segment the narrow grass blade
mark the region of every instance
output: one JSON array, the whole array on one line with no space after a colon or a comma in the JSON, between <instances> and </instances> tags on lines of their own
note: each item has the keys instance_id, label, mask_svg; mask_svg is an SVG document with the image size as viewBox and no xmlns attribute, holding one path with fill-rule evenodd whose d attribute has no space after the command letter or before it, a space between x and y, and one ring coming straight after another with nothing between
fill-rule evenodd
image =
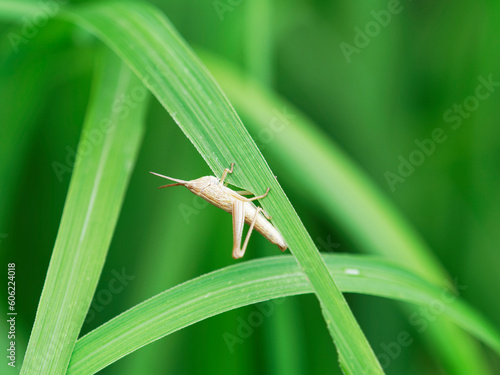
<instances>
[{"instance_id":1,"label":"narrow grass blade","mask_svg":"<svg viewBox=\"0 0 500 375\"><path fill-rule=\"evenodd\" d=\"M435 284L444 286L448 284L449 277L429 248L407 221L384 195L332 140L324 134L305 116L290 103L252 80L244 77L230 64L206 52L201 52L203 61L215 76L247 123L251 132L256 135L265 134L268 141L266 150L286 173L290 186L298 187L296 191L316 203L332 221L333 225L340 225L362 252L381 255L398 262ZM426 332L425 338L431 352L452 374L488 374L486 363L480 349L472 339L454 326L438 319Z\"/></svg>"},{"instance_id":2,"label":"narrow grass blade","mask_svg":"<svg viewBox=\"0 0 500 375\"><path fill-rule=\"evenodd\" d=\"M94 293L112 236L143 133L141 122L146 101L137 102L135 108L121 107L122 111L117 111L115 99L130 94L132 89L145 88L135 75L112 54L108 52L97 70L93 92L77 153L75 165L54 249L21 373L26 374L65 374L71 354Z\"/></svg>"},{"instance_id":3,"label":"narrow grass blade","mask_svg":"<svg viewBox=\"0 0 500 375\"><path fill-rule=\"evenodd\" d=\"M256 134L265 130L274 134L272 146L266 148L267 153L274 155L293 180L308 181L300 186L305 193L323 207L325 212L345 229L363 251L383 255L409 266L417 273L439 285L446 285L445 271L419 236L367 177L331 139L319 131L316 125L285 100L279 97L252 80L243 78L232 66L208 53L201 53L204 62L220 83L240 113L249 120L248 126Z\"/></svg>"},{"instance_id":4,"label":"narrow grass blade","mask_svg":"<svg viewBox=\"0 0 500 375\"><path fill-rule=\"evenodd\" d=\"M329 331L336 344L343 367L350 373L358 373L369 367L376 374L383 373L374 354L351 313L342 295L336 286L312 241L253 141L218 86L161 13L145 4L124 3L109 3L102 5L95 5L64 13L66 17L97 35L119 55L143 81L169 112L217 176L232 162L237 163L237 170L229 179L233 184L255 192L265 191L268 186L273 190L263 207L276 218L274 224L284 235L293 253L311 281L321 305ZM0 8L20 12L11 2L4 2Z\"/></svg>"},{"instance_id":5,"label":"narrow grass blade","mask_svg":"<svg viewBox=\"0 0 500 375\"><path fill-rule=\"evenodd\" d=\"M222 92L203 66L162 14L155 9L144 4L126 3L108 3L101 5L83 7L68 13L69 18L86 29L94 33L116 52L138 75L168 111L217 176L234 161L236 168L230 179L231 183L256 193L264 192L268 186L272 192L263 202L264 208L275 218L274 223L284 236L290 249L309 278L320 301L328 328L336 344L342 366L349 373L361 373L363 369L370 368L374 374L383 374L382 369L340 292L337 288L315 246L263 157Z\"/></svg>"},{"instance_id":6,"label":"narrow grass blade","mask_svg":"<svg viewBox=\"0 0 500 375\"><path fill-rule=\"evenodd\" d=\"M312 292L312 285L291 256L280 256L244 262L202 276L168 290L134 307L89 333L78 341L67 374L75 375L92 374L139 348L162 337L208 317L242 306L270 299ZM497 330L448 290L435 287L402 267L387 261L364 256L324 255L326 264L342 291L367 294L399 300L425 306L439 304L443 316L448 318L491 346L496 352L500 354L500 336Z\"/></svg>"}]
</instances>

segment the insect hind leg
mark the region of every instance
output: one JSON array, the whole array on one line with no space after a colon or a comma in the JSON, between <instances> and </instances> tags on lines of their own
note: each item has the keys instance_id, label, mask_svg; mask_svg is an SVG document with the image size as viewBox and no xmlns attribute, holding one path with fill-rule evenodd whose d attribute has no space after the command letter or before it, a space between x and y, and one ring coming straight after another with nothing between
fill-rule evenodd
<instances>
[{"instance_id":1,"label":"insect hind leg","mask_svg":"<svg viewBox=\"0 0 500 375\"><path fill-rule=\"evenodd\" d=\"M259 214L259 212L263 211L261 207L257 207L255 214L249 229L242 247L237 249L233 249L233 258L237 259L243 257L245 253L250 237L251 234L253 230Z\"/></svg>"}]
</instances>

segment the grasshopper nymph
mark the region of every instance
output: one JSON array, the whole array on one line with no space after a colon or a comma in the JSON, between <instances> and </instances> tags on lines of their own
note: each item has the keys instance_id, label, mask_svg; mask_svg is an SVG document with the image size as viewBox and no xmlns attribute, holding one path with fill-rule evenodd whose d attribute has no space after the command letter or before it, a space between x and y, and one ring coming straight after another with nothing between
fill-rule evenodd
<instances>
[{"instance_id":1,"label":"grasshopper nymph","mask_svg":"<svg viewBox=\"0 0 500 375\"><path fill-rule=\"evenodd\" d=\"M247 198L242 195L250 195L253 193L246 191L234 191L224 185L224 181L228 173L233 173L234 162L230 169L226 168L220 180L213 176L206 176L190 181L186 181L177 179L151 172L150 173L169 180L176 181L176 183L161 186L158 188L163 188L182 185L189 189L191 192L199 196L215 206L218 207L231 214L233 218L233 250L232 255L235 260L243 257L251 234L254 228L272 243L277 245L281 251L287 250L287 245L283 237L269 221L271 218L261 207L257 207L252 201L266 197L269 192L269 187L263 195ZM250 227L246 236L243 246L241 246L244 222L248 223Z\"/></svg>"}]
</instances>

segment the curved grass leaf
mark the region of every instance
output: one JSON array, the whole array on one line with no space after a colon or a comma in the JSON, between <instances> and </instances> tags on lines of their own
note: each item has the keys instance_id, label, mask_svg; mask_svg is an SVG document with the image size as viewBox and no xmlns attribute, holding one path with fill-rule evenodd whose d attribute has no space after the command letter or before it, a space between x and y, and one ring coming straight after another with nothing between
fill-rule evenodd
<instances>
[{"instance_id":1,"label":"curved grass leaf","mask_svg":"<svg viewBox=\"0 0 500 375\"><path fill-rule=\"evenodd\" d=\"M280 256L244 262L207 274L172 288L134 307L101 326L78 340L68 370L68 374L75 375L92 374L139 348L164 336L209 317L242 306L281 297L307 293L311 293L313 289L305 274L301 270L291 256ZM492 347L496 352L500 354L500 337L499 332L449 290L437 288L398 265L387 261L364 256L324 255L323 257L338 286L344 292L369 294L408 302L426 307L439 305L440 314L454 322Z\"/></svg>"},{"instance_id":2,"label":"curved grass leaf","mask_svg":"<svg viewBox=\"0 0 500 375\"><path fill-rule=\"evenodd\" d=\"M383 374L382 369L341 294L330 275L314 244L256 146L222 92L203 66L161 13L146 4L132 3L107 3L79 8L73 11L65 11L62 15L97 35L121 57L160 101L198 150L215 174L219 175L232 162L236 163L236 172L229 178L230 182L258 194L270 186L272 191L263 204L264 208L275 217L274 224L282 232L292 252L309 278L319 299L328 329L336 344L342 366L348 373L359 373L367 368L373 369L373 373ZM11 9L15 12L22 11L11 2L0 3L0 8Z\"/></svg>"},{"instance_id":3,"label":"curved grass leaf","mask_svg":"<svg viewBox=\"0 0 500 375\"><path fill-rule=\"evenodd\" d=\"M384 373L340 292L336 286L314 244L255 144L221 90L203 66L162 14L155 9L144 4L128 3L108 3L101 5L83 7L67 13L70 19L96 35L120 56L143 81L171 115L205 160L215 174L220 176L223 170L233 162L237 165L235 171L229 179L231 183L258 194L270 186L271 192L261 205L275 218L273 222L283 235L301 267L308 276L320 301L327 326L336 344L342 366L348 373L360 373L367 368L373 369L374 374Z\"/></svg>"},{"instance_id":4,"label":"curved grass leaf","mask_svg":"<svg viewBox=\"0 0 500 375\"><path fill-rule=\"evenodd\" d=\"M96 72L93 91L77 153L74 169L58 233L28 347L21 374L65 374L71 354L92 299L105 259L142 137L143 129L141 125L146 101L136 103L135 109L116 105L115 99L130 94L131 90L143 86L134 74L114 55L109 50Z\"/></svg>"},{"instance_id":5,"label":"curved grass leaf","mask_svg":"<svg viewBox=\"0 0 500 375\"><path fill-rule=\"evenodd\" d=\"M320 131L317 126L290 103L249 78L244 78L230 63L201 50L200 55L245 120L252 134L266 134L266 151L286 174L290 186L297 187L297 192L316 203L332 221L336 225L340 225L362 252L384 256L409 268L426 279L438 285L447 286L449 277L429 248L412 227L382 193L331 139ZM430 352L453 374L489 374L486 363L479 348L474 341L455 326L439 319L426 332L425 338Z\"/></svg>"},{"instance_id":6,"label":"curved grass leaf","mask_svg":"<svg viewBox=\"0 0 500 375\"><path fill-rule=\"evenodd\" d=\"M380 228L380 226L374 225L379 223L376 221L366 220L365 223L369 223L368 227L371 231L367 232L368 236L369 237L360 237L360 241L365 242L365 244L369 247L372 243L376 245L374 246L379 246L382 241L380 236L377 236L379 232L377 232ZM404 240L399 244L404 246L403 247L403 248L409 245L410 249L412 246L411 241L405 243L404 239L405 235L405 233L401 236ZM394 247L390 246L387 246L387 242L385 242L384 246L381 247L382 251L384 247L398 251L400 251L400 248L395 246ZM352 218L352 214L355 213L351 206L351 215L347 215L346 217L348 218ZM396 233L396 240L398 235L397 233L400 231L392 229L392 233ZM369 236L373 236L374 235L376 236L371 239L375 241L370 240ZM403 256L407 255L405 251L402 251ZM441 281L444 279L442 278L439 280L435 280L437 281ZM334 205L339 203L336 200ZM354 220L352 220L352 224L353 223L357 222ZM391 228L389 227L385 227L386 230ZM422 269L430 269L425 267ZM418 237L417 239L417 246L418 244ZM437 276L438 272L434 274ZM214 172L218 173L218 170ZM361 210L360 212L362 212L363 206ZM434 267L430 267L431 270ZM363 218L359 218L357 219L361 219ZM378 237L378 242L377 240Z\"/></svg>"},{"instance_id":7,"label":"curved grass leaf","mask_svg":"<svg viewBox=\"0 0 500 375\"><path fill-rule=\"evenodd\" d=\"M308 182L300 185L305 194L318 203L331 218L350 234L354 242L364 251L385 256L408 266L418 274L438 285L447 285L446 278L444 270L426 244L359 167L355 165L352 161L331 138L324 134L305 116L290 103L268 90L251 79L246 79L225 61L205 52L201 52L200 56L221 85L242 116L249 121L248 127L256 134L265 131L274 135L272 142L266 149L269 154L273 154L281 167L286 170L290 180Z\"/></svg>"}]
</instances>

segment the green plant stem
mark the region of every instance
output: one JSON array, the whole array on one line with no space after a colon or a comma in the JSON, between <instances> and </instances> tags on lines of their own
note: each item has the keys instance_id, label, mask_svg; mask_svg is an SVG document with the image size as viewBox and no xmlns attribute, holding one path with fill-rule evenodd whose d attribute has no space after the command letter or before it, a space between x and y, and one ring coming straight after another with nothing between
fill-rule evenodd
<instances>
[{"instance_id":1,"label":"green plant stem","mask_svg":"<svg viewBox=\"0 0 500 375\"><path fill-rule=\"evenodd\" d=\"M21 374L65 374L76 341L93 296L105 259L142 137L143 130L142 121L146 100L136 104L135 108L125 108L131 113L125 117L122 112L115 111L115 99L130 94L130 90L143 86L131 71L117 59L115 55L107 51L95 75L93 92L78 149L73 173L57 237L42 293Z\"/></svg>"}]
</instances>

